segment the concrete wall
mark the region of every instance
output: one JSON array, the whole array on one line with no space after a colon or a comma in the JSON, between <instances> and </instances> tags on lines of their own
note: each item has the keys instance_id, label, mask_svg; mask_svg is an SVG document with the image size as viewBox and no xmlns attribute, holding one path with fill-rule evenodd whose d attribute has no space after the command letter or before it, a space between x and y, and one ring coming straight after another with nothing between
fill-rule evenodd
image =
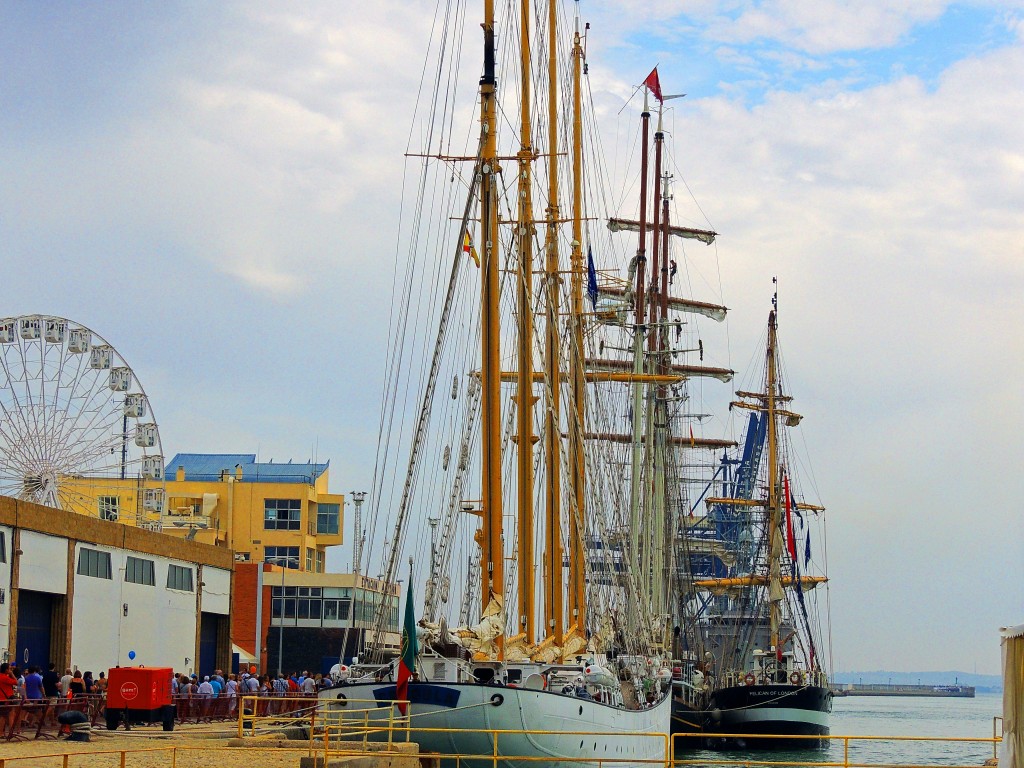
<instances>
[{"instance_id":1,"label":"concrete wall","mask_svg":"<svg viewBox=\"0 0 1024 768\"><path fill-rule=\"evenodd\" d=\"M119 665L169 666L182 671L191 666L196 658L196 592L166 588L168 567L172 564L189 568L193 574L193 589L198 587L196 565L161 557L147 556L119 549L78 544L75 548L76 563L81 549L88 548L110 553L112 564L112 580L76 574L74 584L75 595L72 618L72 662L81 668L95 671ZM124 581L126 562L129 555L153 561L155 568L155 586L143 585ZM136 656L132 661L127 654L134 649Z\"/></svg>"},{"instance_id":2,"label":"concrete wall","mask_svg":"<svg viewBox=\"0 0 1024 768\"><path fill-rule=\"evenodd\" d=\"M20 547L23 553L20 557L20 569L19 588L23 589L56 594L67 594L68 549L66 537L42 534L24 529L21 534Z\"/></svg>"},{"instance_id":3,"label":"concrete wall","mask_svg":"<svg viewBox=\"0 0 1024 768\"><path fill-rule=\"evenodd\" d=\"M229 617L233 559L231 551L111 522L97 520L0 496L0 529L5 533L6 563L0 563L0 589L4 589L4 600L0 607L0 656L13 645L17 630L17 596L21 589L66 596L64 616L56 615L51 645L52 659L62 666L70 664L95 673L116 665L170 666L183 672L196 668L199 636L199 610ZM110 553L112 574L110 579L77 574L77 564L82 548ZM154 563L154 585L136 584L124 580L129 555ZM168 568L173 564L192 570L192 591L167 588ZM219 641L218 656L230 649L227 620L224 635ZM135 651L135 660L128 659L128 651Z\"/></svg>"},{"instance_id":4,"label":"concrete wall","mask_svg":"<svg viewBox=\"0 0 1024 768\"><path fill-rule=\"evenodd\" d=\"M11 596L11 565L13 558L13 527L0 524L0 535L3 539L5 560L0 563L0 595L2 595L2 602L0 602L0 649L7 645L6 641L10 630L10 614L12 601Z\"/></svg>"},{"instance_id":5,"label":"concrete wall","mask_svg":"<svg viewBox=\"0 0 1024 768\"><path fill-rule=\"evenodd\" d=\"M202 571L202 580L205 585L202 589L202 612L226 615L230 613L231 588L232 574L230 570L220 569L205 565Z\"/></svg>"}]
</instances>

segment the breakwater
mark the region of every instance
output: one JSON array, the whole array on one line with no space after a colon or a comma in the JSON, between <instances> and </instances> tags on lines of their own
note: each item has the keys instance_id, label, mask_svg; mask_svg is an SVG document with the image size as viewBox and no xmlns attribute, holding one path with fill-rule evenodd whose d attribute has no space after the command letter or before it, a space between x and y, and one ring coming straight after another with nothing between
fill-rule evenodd
<instances>
[{"instance_id":1,"label":"breakwater","mask_svg":"<svg viewBox=\"0 0 1024 768\"><path fill-rule=\"evenodd\" d=\"M903 696L936 697L975 698L975 687L962 685L920 685L898 684L845 684L837 686L834 690L834 694L840 696Z\"/></svg>"}]
</instances>

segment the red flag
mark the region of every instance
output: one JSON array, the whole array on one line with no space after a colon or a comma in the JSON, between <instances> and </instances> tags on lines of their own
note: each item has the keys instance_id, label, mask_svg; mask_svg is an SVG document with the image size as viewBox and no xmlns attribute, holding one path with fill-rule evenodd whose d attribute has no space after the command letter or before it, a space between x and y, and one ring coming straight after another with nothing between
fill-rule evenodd
<instances>
[{"instance_id":1,"label":"red flag","mask_svg":"<svg viewBox=\"0 0 1024 768\"><path fill-rule=\"evenodd\" d=\"M784 476L785 509L786 514L787 547L792 561L795 565L797 559L794 532L792 521L791 508L791 494L788 476Z\"/></svg>"},{"instance_id":2,"label":"red flag","mask_svg":"<svg viewBox=\"0 0 1024 768\"><path fill-rule=\"evenodd\" d=\"M659 102L663 102L663 98L656 66L642 84L649 89L652 94Z\"/></svg>"}]
</instances>

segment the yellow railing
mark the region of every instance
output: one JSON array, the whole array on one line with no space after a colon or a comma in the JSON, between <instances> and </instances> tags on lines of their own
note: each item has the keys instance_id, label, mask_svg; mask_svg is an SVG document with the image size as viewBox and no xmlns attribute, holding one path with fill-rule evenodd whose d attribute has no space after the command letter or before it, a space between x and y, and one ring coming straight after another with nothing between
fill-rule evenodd
<instances>
[{"instance_id":1,"label":"yellow railing","mask_svg":"<svg viewBox=\"0 0 1024 768\"><path fill-rule=\"evenodd\" d=\"M492 746L492 752L480 754L429 752L430 757L442 760L454 761L457 766L469 762L490 762L494 765L506 761L543 763L547 765L566 764L580 764L604 766L629 765L648 765L653 767L671 768L670 735L662 733L627 733L617 734L624 739L651 739L663 742L659 753L670 758L603 757L585 757L518 756L513 754L503 754L501 750L501 738L513 736L553 736L608 737L608 731L519 730L507 729L460 729L416 727L405 724L406 732L413 731L417 734L470 734L489 738ZM341 756L361 756L371 754L386 754L381 750L357 750L351 741L345 749L339 749L341 740L337 734L332 742L329 733L343 726L329 726L325 728L324 749L325 765L333 758ZM370 727L368 733L385 731L382 721L378 728Z\"/></svg>"},{"instance_id":2,"label":"yellow railing","mask_svg":"<svg viewBox=\"0 0 1024 768\"><path fill-rule=\"evenodd\" d=\"M668 759L606 758L582 757L553 759L548 757L501 755L499 742L502 736L521 735L558 735L591 736L608 734L591 732L492 730L477 731L412 727L417 732L487 734L491 739L493 748L490 754L454 754L430 753L431 757L453 760L458 766L470 761L497 764L501 762L586 764L609 768L626 763L668 768L675 766L761 766L811 768L926 768L910 766L906 763L856 762L851 759L851 745L870 742L991 743L994 750L1002 739L996 735L990 738L943 737L855 736L846 735L797 737L777 736L786 739L803 738L843 743L843 759L828 759L823 750L815 753L809 752L805 760L759 759L753 757L712 759L706 756L685 758L686 750L678 748L680 740L716 736L732 738L774 738L761 734L674 734L622 734L626 738L650 738L663 740ZM203 765L217 764L217 757L210 752L229 751L233 748L211 746L179 745L122 749L85 749L71 753L58 752L17 756L0 756L0 768L29 768L48 758L50 766L62 759L62 768L86 768L96 764L98 756L115 756L121 768L130 768L133 757L163 753L168 756L170 768L177 768L180 755L200 751ZM316 753L324 753L324 761L343 753L348 756L373 755L384 757L402 754L395 745L398 740L379 744L380 749L370 750L364 738L361 746L349 740L341 750L341 734L335 732L333 742L328 735L344 726L324 725L324 744L315 748ZM389 730L397 730L407 737L410 730L408 718L394 717L365 729L365 734L386 731L385 722L399 724ZM946 768L978 768L978 764L931 763ZM265 748L246 746L246 752L281 752L281 748ZM306 747L297 745L289 751L306 751Z\"/></svg>"},{"instance_id":3,"label":"yellow railing","mask_svg":"<svg viewBox=\"0 0 1024 768\"><path fill-rule=\"evenodd\" d=\"M411 716L402 714L399 708L408 708L409 702L405 700L346 699L344 705L332 706L331 702L321 708L320 716L323 727L324 753L330 753L330 743L333 735L334 741L352 744L358 739L366 747L370 735L382 733L386 734L386 743L389 747L396 742L396 730L406 743L410 741ZM349 704L370 706L348 708Z\"/></svg>"},{"instance_id":4,"label":"yellow railing","mask_svg":"<svg viewBox=\"0 0 1024 768\"><path fill-rule=\"evenodd\" d=\"M993 737L926 737L922 736L790 735L696 733L692 734L622 734L623 738L656 738L664 740L663 758L657 759L579 757L554 759L550 757L520 756L501 753L500 739L512 735L542 736L546 735L607 736L607 732L590 732L444 729L418 727L410 723L411 718L394 716L392 707L392 714L387 720L379 709L377 718L362 717L323 725L325 761L342 752L353 755L370 753L357 748L358 740L365 746L372 735L379 741L386 740L388 747L399 740L393 732L399 729L404 740L424 734L450 734L467 733L489 738L493 749L490 754L453 754L430 752L431 756L461 764L470 761L497 764L504 761L562 763L582 763L612 766L623 763L665 766L787 766L831 768L907 768L907 763L867 762L863 758L855 759L855 747L880 742L892 743L919 742L935 744L968 744L991 745L994 757L1001 741L997 719L993 719ZM817 750L808 750L803 760L783 760L775 756L714 759L705 750L698 758L692 751L704 749L702 743L693 744L691 740L708 738L753 739L811 740L828 746ZM951 759L949 763L940 763L947 768L979 768L976 761L962 766ZM841 745L842 753L839 758L833 745ZM382 744L374 753L379 754L385 751ZM358 709L348 714L361 715Z\"/></svg>"},{"instance_id":5,"label":"yellow railing","mask_svg":"<svg viewBox=\"0 0 1024 768\"><path fill-rule=\"evenodd\" d=\"M316 726L317 709L324 703L316 697L284 696L242 696L238 710L237 730L239 738L244 737L246 730L253 734L261 723L272 724L278 728L290 722L309 726L311 730Z\"/></svg>"},{"instance_id":6,"label":"yellow railing","mask_svg":"<svg viewBox=\"0 0 1024 768\"><path fill-rule=\"evenodd\" d=\"M158 747L156 748L140 748L129 750L105 750L71 753L36 754L20 756L0 757L0 768L7 768L20 765L28 766L37 765L40 760L59 758L63 758L62 767L67 768L76 765L85 765L95 762L97 756L108 755L118 755L120 768L126 768L128 754L148 754L162 752L171 752L171 766L176 766L176 755L173 755L175 747Z\"/></svg>"},{"instance_id":7,"label":"yellow railing","mask_svg":"<svg viewBox=\"0 0 1024 768\"><path fill-rule=\"evenodd\" d=\"M851 745L884 742L898 743L907 742L992 744L994 758L1002 738L996 734L994 722L993 727L993 737L945 737L858 735L788 735L713 733L674 734L672 741L672 762L677 766L800 766L826 768L916 768L905 763L891 763L855 761L851 760ZM680 742L689 739L703 740L708 738L769 740L778 739L790 742L797 740L811 740L829 744L842 743L842 760L830 759L814 759L814 754L809 752L807 760L787 761L760 759L746 757L716 760L703 757L688 759L679 756L693 750L702 749L704 745L681 746ZM953 762L928 765L941 765L945 768L978 768L978 763L970 763L962 766ZM830 748L823 747L818 753L831 752Z\"/></svg>"},{"instance_id":8,"label":"yellow railing","mask_svg":"<svg viewBox=\"0 0 1024 768\"><path fill-rule=\"evenodd\" d=\"M133 764L139 764L131 758L163 753L167 754L170 761L164 764L171 768L178 768L179 759L192 753L198 753L190 760L181 761L194 766L207 766L218 762L216 755L211 756L211 752L238 752L237 748L205 745L182 745L155 747L138 747L123 749L106 749L92 750L85 744L80 751L68 752L35 753L18 756L4 756L0 753L0 768L35 768L41 764L55 767L60 759L62 768L94 768L98 763L109 767L110 761L98 761L97 758L114 755L120 768L132 768ZM257 753L279 754L283 751L305 751L305 746L286 749L279 747L256 747L246 746L246 754Z\"/></svg>"}]
</instances>

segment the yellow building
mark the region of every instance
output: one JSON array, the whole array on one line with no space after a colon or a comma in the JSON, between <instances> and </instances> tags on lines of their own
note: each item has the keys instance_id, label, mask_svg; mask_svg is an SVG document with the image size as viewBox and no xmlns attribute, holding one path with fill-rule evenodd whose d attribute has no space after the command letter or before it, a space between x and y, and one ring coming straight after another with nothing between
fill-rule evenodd
<instances>
[{"instance_id":1,"label":"yellow building","mask_svg":"<svg viewBox=\"0 0 1024 768\"><path fill-rule=\"evenodd\" d=\"M166 490L162 515L138 516L144 495L153 493L151 482L136 480L106 480L94 499L83 500L82 509L95 510L99 518L160 528L162 532L232 549L238 561L266 562L305 572L320 573L325 572L325 549L343 543L344 495L327 493L329 463L293 463L257 462L255 454L205 454L179 453L166 464Z\"/></svg>"}]
</instances>

